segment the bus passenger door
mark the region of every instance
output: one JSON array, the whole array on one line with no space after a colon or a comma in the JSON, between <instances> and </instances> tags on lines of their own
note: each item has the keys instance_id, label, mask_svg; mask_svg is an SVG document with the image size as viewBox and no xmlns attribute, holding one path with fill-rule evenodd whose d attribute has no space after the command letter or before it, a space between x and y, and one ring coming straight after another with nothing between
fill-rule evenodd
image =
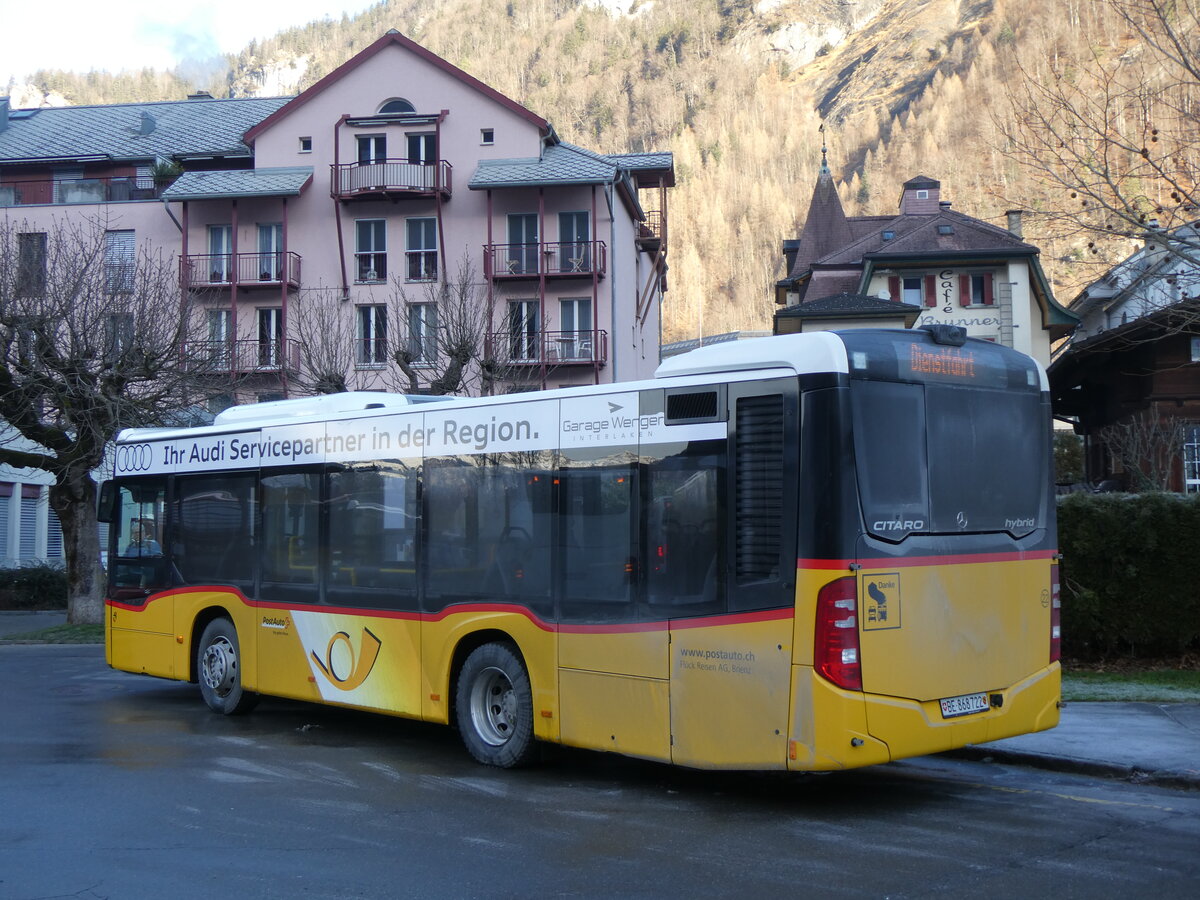
<instances>
[{"instance_id":1,"label":"bus passenger door","mask_svg":"<svg viewBox=\"0 0 1200 900\"><path fill-rule=\"evenodd\" d=\"M664 564L659 572L650 561L647 600L670 618L671 760L678 764L720 768L784 768L786 764L794 609L798 411L795 380L728 384L728 439L693 440L648 466L651 500L647 535L652 555ZM673 403L667 398L668 426L673 404L681 410L705 408L699 401Z\"/></svg>"},{"instance_id":2,"label":"bus passenger door","mask_svg":"<svg viewBox=\"0 0 1200 900\"><path fill-rule=\"evenodd\" d=\"M560 585L558 606L559 672L561 738L565 744L666 761L670 759L668 634L665 622L640 621L637 607L639 498L637 450L638 393L562 401L563 427L585 422L590 429L565 430L558 471L561 510L559 535ZM618 423L632 420L632 427L622 429Z\"/></svg>"}]
</instances>

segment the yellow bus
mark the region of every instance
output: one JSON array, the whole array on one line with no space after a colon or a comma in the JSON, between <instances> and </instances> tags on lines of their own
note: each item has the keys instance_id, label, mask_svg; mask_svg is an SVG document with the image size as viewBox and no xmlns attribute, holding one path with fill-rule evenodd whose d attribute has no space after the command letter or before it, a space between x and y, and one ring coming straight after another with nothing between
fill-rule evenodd
<instances>
[{"instance_id":1,"label":"yellow bus","mask_svg":"<svg viewBox=\"0 0 1200 900\"><path fill-rule=\"evenodd\" d=\"M944 326L925 330L802 334L710 346L664 361L651 381L472 399L354 393L234 407L203 428L124 431L117 444L115 477L101 489L101 518L110 523L105 652L115 669L198 683L205 702L219 714L243 713L263 694L457 725L468 751L482 763L508 767L531 761L543 741L702 768L832 770L873 764L1054 727L1059 707L1058 597L1049 404L1045 374L1032 358Z\"/></svg>"}]
</instances>

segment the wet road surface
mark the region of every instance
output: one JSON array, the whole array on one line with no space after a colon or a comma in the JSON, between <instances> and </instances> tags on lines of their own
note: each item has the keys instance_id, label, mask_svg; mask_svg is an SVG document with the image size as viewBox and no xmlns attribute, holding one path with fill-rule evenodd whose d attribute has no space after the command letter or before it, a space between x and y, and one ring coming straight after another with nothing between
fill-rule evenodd
<instances>
[{"instance_id":1,"label":"wet road surface","mask_svg":"<svg viewBox=\"0 0 1200 900\"><path fill-rule=\"evenodd\" d=\"M1055 896L1088 898L1192 895L1200 881L1200 794L937 757L824 776L695 772L609 756L555 749L540 767L516 772L475 765L451 729L336 709L267 699L248 717L223 718L207 711L195 686L114 672L105 666L100 646L0 646L0 898L71 897L522 897L531 895L601 897L824 897Z\"/></svg>"}]
</instances>

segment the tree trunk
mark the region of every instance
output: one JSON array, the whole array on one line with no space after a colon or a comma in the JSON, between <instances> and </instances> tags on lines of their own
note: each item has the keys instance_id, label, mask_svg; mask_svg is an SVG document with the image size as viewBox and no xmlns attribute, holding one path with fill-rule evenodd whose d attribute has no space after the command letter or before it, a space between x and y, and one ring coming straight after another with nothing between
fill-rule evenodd
<instances>
[{"instance_id":1,"label":"tree trunk","mask_svg":"<svg viewBox=\"0 0 1200 900\"><path fill-rule=\"evenodd\" d=\"M104 578L100 562L100 544L96 514L96 485L86 468L78 469L69 467L58 473L58 481L50 487L49 500L59 518L62 529L68 579L68 624L102 624Z\"/></svg>"}]
</instances>

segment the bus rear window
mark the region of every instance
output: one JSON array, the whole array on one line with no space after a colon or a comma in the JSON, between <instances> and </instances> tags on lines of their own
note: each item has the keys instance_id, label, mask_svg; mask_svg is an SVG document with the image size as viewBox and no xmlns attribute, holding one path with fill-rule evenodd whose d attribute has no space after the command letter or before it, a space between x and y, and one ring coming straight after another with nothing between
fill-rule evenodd
<instances>
[{"instance_id":1,"label":"bus rear window","mask_svg":"<svg viewBox=\"0 0 1200 900\"><path fill-rule=\"evenodd\" d=\"M1019 537L1045 526L1041 499L1048 476L1048 415L1038 394L942 385L853 380L852 387L854 442L859 488L867 532L889 540L899 540L911 533L955 533L1006 532Z\"/></svg>"}]
</instances>

